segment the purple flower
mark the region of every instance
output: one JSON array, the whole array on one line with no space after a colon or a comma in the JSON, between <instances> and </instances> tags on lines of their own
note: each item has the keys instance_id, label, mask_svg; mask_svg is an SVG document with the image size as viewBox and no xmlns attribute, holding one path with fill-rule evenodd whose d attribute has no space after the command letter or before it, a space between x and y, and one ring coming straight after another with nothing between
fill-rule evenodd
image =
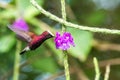
<instances>
[{"instance_id":1,"label":"purple flower","mask_svg":"<svg viewBox=\"0 0 120 80\"><path fill-rule=\"evenodd\" d=\"M62 36L61 36L59 32L58 33L57 31L56 36L54 40L55 44L56 44L56 48L59 49L66 50L70 48L70 45L75 46L73 39L73 38L69 32L64 32Z\"/></svg>"},{"instance_id":2,"label":"purple flower","mask_svg":"<svg viewBox=\"0 0 120 80\"><path fill-rule=\"evenodd\" d=\"M12 25L13 27L19 30L25 31L29 31L29 29L27 23L21 18L17 19Z\"/></svg>"}]
</instances>

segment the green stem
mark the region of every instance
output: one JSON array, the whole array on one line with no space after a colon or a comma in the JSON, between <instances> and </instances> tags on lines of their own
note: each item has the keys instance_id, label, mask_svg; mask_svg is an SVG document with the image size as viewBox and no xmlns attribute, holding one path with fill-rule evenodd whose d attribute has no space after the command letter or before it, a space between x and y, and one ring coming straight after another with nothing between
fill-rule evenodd
<instances>
[{"instance_id":1,"label":"green stem","mask_svg":"<svg viewBox=\"0 0 120 80\"><path fill-rule=\"evenodd\" d=\"M30 0L33 5L34 6L42 13L46 16L53 20L65 25L66 26L73 27L71 28L76 28L82 30L90 31L93 32L97 32L111 34L119 34L120 36L120 30L111 29L101 28L94 27L84 26L76 24L69 22L67 22L67 21L52 14L45 10L39 5L38 4L35 0Z\"/></svg>"},{"instance_id":2,"label":"green stem","mask_svg":"<svg viewBox=\"0 0 120 80\"><path fill-rule=\"evenodd\" d=\"M96 76L95 75L95 80L99 80L100 76L100 72L98 62L96 57L94 57L93 60L95 68Z\"/></svg>"},{"instance_id":3,"label":"green stem","mask_svg":"<svg viewBox=\"0 0 120 80\"><path fill-rule=\"evenodd\" d=\"M61 0L61 7L62 17L66 22L66 15L65 4L65 0ZM66 27L62 24L62 32L65 32L66 31Z\"/></svg>"},{"instance_id":4,"label":"green stem","mask_svg":"<svg viewBox=\"0 0 120 80\"><path fill-rule=\"evenodd\" d=\"M20 63L19 65L20 61L20 53L19 55L21 48L21 42L19 41L17 41L17 43L15 55L15 59L14 62L15 60L14 65L14 69L13 76L13 80L18 80L19 78L19 67Z\"/></svg>"},{"instance_id":5,"label":"green stem","mask_svg":"<svg viewBox=\"0 0 120 80\"><path fill-rule=\"evenodd\" d=\"M104 80L109 80L110 71L110 67L109 63L106 67L106 72L105 73Z\"/></svg>"},{"instance_id":6,"label":"green stem","mask_svg":"<svg viewBox=\"0 0 120 80\"><path fill-rule=\"evenodd\" d=\"M70 80L70 75L69 71L68 58L67 53L64 51L63 50L64 56L64 64L65 72L66 80Z\"/></svg>"},{"instance_id":7,"label":"green stem","mask_svg":"<svg viewBox=\"0 0 120 80\"><path fill-rule=\"evenodd\" d=\"M66 80L70 80L69 67L68 60L68 56L66 51L63 51L64 57L64 64L65 72ZM66 15L65 4L65 0L61 0L61 11L63 20L67 21L66 20ZM66 27L63 23L62 25L62 32L63 34L66 30Z\"/></svg>"}]
</instances>

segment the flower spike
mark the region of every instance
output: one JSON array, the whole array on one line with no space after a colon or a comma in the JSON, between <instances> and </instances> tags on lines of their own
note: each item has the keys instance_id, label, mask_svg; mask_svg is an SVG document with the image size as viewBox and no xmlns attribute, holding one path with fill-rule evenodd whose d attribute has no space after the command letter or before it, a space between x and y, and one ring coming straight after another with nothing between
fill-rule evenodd
<instances>
[{"instance_id":1,"label":"flower spike","mask_svg":"<svg viewBox=\"0 0 120 80\"><path fill-rule=\"evenodd\" d=\"M58 49L66 50L70 48L71 44L73 46L75 46L73 38L69 32L64 32L62 36L61 36L59 32L56 32L56 36L54 40L57 50Z\"/></svg>"}]
</instances>

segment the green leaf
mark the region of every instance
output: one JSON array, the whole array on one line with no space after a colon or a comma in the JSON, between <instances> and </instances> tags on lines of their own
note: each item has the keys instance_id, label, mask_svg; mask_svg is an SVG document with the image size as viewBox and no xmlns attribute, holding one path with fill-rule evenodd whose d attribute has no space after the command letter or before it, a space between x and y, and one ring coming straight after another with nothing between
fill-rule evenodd
<instances>
[{"instance_id":1,"label":"green leaf","mask_svg":"<svg viewBox=\"0 0 120 80\"><path fill-rule=\"evenodd\" d=\"M86 31L82 31L78 29L71 28L67 28L67 31L71 33L74 38L75 46L76 47L72 47L68 50L71 55L77 58L82 61L85 61L86 60L92 46L92 40L93 38L91 33Z\"/></svg>"},{"instance_id":2,"label":"green leaf","mask_svg":"<svg viewBox=\"0 0 120 80\"><path fill-rule=\"evenodd\" d=\"M9 8L11 9L7 9L5 10L0 12L1 18L4 18L2 19L7 18L9 19L15 17L17 13L15 9Z\"/></svg>"},{"instance_id":3,"label":"green leaf","mask_svg":"<svg viewBox=\"0 0 120 80\"><path fill-rule=\"evenodd\" d=\"M39 14L41 12L35 8L30 2L30 0L18 0L18 8L20 12L24 13L24 17L27 19L28 18L30 18L34 16ZM39 5L43 5L44 4L44 0L35 0L37 1Z\"/></svg>"},{"instance_id":4,"label":"green leaf","mask_svg":"<svg viewBox=\"0 0 120 80\"><path fill-rule=\"evenodd\" d=\"M47 58L49 57L45 57L43 58L39 58L41 59L37 60L33 63L32 64L33 67L38 71L48 72L55 73L57 70L57 66L55 62L52 57Z\"/></svg>"},{"instance_id":5,"label":"green leaf","mask_svg":"<svg viewBox=\"0 0 120 80\"><path fill-rule=\"evenodd\" d=\"M97 26L102 25L100 24L106 22L104 20L106 19L106 15L105 11L96 11L98 12L94 12L87 17L86 20L87 24L93 26Z\"/></svg>"},{"instance_id":6,"label":"green leaf","mask_svg":"<svg viewBox=\"0 0 120 80\"><path fill-rule=\"evenodd\" d=\"M5 37L0 38L0 53L4 53L7 52L14 46L15 42L15 38L13 36L9 35L7 36L3 36Z\"/></svg>"}]
</instances>

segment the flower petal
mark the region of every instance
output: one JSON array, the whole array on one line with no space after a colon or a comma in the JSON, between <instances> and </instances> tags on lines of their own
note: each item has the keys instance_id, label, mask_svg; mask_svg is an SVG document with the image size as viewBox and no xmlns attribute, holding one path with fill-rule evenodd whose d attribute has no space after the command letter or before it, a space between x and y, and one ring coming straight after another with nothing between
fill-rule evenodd
<instances>
[{"instance_id":1,"label":"flower petal","mask_svg":"<svg viewBox=\"0 0 120 80\"><path fill-rule=\"evenodd\" d=\"M58 31L56 34L56 36L54 40L55 44L56 44L56 48L59 49L66 50L70 48L70 45L75 46L73 38L69 32L67 32L63 33L62 37Z\"/></svg>"},{"instance_id":2,"label":"flower petal","mask_svg":"<svg viewBox=\"0 0 120 80\"><path fill-rule=\"evenodd\" d=\"M29 31L29 28L26 22L21 18L17 19L12 25L14 27L20 30L25 31Z\"/></svg>"}]
</instances>

